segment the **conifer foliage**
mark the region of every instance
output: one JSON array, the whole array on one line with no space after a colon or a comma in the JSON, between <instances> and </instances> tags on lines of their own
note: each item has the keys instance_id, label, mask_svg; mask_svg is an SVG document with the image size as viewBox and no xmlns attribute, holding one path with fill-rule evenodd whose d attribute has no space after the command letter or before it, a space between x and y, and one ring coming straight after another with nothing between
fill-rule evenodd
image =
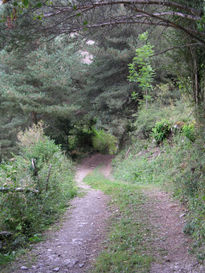
<instances>
[{"instance_id":1,"label":"conifer foliage","mask_svg":"<svg viewBox=\"0 0 205 273\"><path fill-rule=\"evenodd\" d=\"M42 119L55 131L55 122L58 118L58 124L60 119L67 120L77 111L79 107L75 105L75 99L73 95L77 93L77 83L80 75L76 73L81 65L79 55L74 47L73 43L67 43L59 38L49 45L48 44L40 46L37 50L29 52L26 56L20 52L15 52L9 53L4 50L0 53L1 64L0 73L0 97L2 101L0 110L2 114L1 125L1 142L3 147L11 146L11 141L7 142L9 135L13 134L11 139L15 139L15 135L18 130L34 123L35 124ZM57 132L53 132L56 137ZM5 128L7 131L5 135ZM50 134L52 135L51 129Z\"/></svg>"},{"instance_id":2,"label":"conifer foliage","mask_svg":"<svg viewBox=\"0 0 205 273\"><path fill-rule=\"evenodd\" d=\"M127 128L132 113L136 112L137 108L137 100L133 100L131 96L132 92L134 91L140 95L140 90L135 83L129 83L127 78L128 74L128 64L132 59L135 53L135 48L137 43L136 38L136 32L133 28L124 27L122 28L116 29L105 34L101 32L94 36L95 44L91 46L87 49L93 56L93 62L89 65L87 73L87 83L85 89L86 95L88 99L88 107L92 109L92 115L96 122L97 128L104 128L105 130L109 130L115 135L121 138Z\"/></svg>"}]
</instances>

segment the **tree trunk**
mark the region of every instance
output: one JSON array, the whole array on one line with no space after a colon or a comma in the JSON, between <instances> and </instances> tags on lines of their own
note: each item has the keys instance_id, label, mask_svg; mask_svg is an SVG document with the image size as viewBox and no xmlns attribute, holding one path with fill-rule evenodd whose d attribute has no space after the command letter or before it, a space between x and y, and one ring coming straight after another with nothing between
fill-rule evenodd
<instances>
[{"instance_id":1,"label":"tree trunk","mask_svg":"<svg viewBox=\"0 0 205 273\"><path fill-rule=\"evenodd\" d=\"M200 98L199 93L200 93L199 86L199 77L197 60L196 55L192 47L190 47L190 51L191 53L193 66L192 81L192 85L194 101L196 106L198 106L200 103L199 96Z\"/></svg>"},{"instance_id":2,"label":"tree trunk","mask_svg":"<svg viewBox=\"0 0 205 273\"><path fill-rule=\"evenodd\" d=\"M31 115L32 123L37 125L38 122L37 117L37 113L33 111L32 110Z\"/></svg>"}]
</instances>

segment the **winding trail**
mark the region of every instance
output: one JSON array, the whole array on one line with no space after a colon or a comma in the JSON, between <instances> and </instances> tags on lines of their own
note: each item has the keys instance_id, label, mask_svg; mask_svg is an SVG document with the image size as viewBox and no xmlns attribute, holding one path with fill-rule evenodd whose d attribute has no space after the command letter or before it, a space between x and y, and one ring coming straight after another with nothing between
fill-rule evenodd
<instances>
[{"instance_id":1,"label":"winding trail","mask_svg":"<svg viewBox=\"0 0 205 273\"><path fill-rule=\"evenodd\" d=\"M106 228L106 221L109 216L109 212L106 206L109 198L100 191L92 189L83 183L84 177L99 165L102 165L101 171L107 177L110 173L112 156L96 154L85 160L78 166L76 174L76 181L79 188L83 191L82 196L74 199L71 203L72 209L67 211L64 217L62 225L59 230L48 232L46 241L41 242L32 248L31 253L23 260L17 262L11 270L10 273L21 273L25 272L34 273L50 273L54 272L65 273L79 273L86 272L99 252L103 241Z\"/></svg>"},{"instance_id":2,"label":"winding trail","mask_svg":"<svg viewBox=\"0 0 205 273\"><path fill-rule=\"evenodd\" d=\"M89 272L93 262L103 248L107 226L107 220L112 214L108 206L109 197L105 195L100 191L92 189L87 185L83 183L83 178L100 165L99 169L105 176L110 178L112 156L106 155L96 154L88 158L83 160L77 169L76 176L76 182L81 192L81 196L77 197L71 201L71 209L67 210L61 223L57 225L59 230L53 230L46 232L46 240L34 245L30 252L25 256L16 261L8 268L0 272L3 273L51 273L55 272L64 273L78 273ZM143 207L143 212L148 214L149 223L148 224L154 228L154 233L153 246L154 252L152 254L156 259L152 265L150 273L205 273L205 267L199 264L194 257L190 255L189 250L191 243L190 237L183 234L184 220L184 208L176 201L172 200L169 194L160 191L158 188L150 189L145 188L144 193L147 199ZM136 272L127 272L130 273L138 273Z\"/></svg>"}]
</instances>

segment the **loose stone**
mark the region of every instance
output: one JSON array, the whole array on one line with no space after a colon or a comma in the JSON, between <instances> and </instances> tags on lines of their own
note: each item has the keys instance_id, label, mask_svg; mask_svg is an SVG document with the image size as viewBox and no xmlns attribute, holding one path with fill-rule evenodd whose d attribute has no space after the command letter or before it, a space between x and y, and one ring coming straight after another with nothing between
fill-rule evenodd
<instances>
[{"instance_id":1,"label":"loose stone","mask_svg":"<svg viewBox=\"0 0 205 273\"><path fill-rule=\"evenodd\" d=\"M21 270L27 270L29 269L25 266L21 266Z\"/></svg>"},{"instance_id":2,"label":"loose stone","mask_svg":"<svg viewBox=\"0 0 205 273\"><path fill-rule=\"evenodd\" d=\"M86 264L82 263L78 265L80 266L79 267L81 268Z\"/></svg>"},{"instance_id":3,"label":"loose stone","mask_svg":"<svg viewBox=\"0 0 205 273\"><path fill-rule=\"evenodd\" d=\"M58 272L60 269L61 268L57 267L53 269L54 272Z\"/></svg>"}]
</instances>

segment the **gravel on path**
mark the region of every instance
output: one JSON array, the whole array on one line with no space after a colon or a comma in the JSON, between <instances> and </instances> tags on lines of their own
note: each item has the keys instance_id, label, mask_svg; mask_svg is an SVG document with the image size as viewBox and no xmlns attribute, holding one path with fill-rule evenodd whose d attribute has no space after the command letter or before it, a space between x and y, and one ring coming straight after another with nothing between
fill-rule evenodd
<instances>
[{"instance_id":1,"label":"gravel on path","mask_svg":"<svg viewBox=\"0 0 205 273\"><path fill-rule=\"evenodd\" d=\"M104 195L101 191L92 189L83 183L84 177L100 164L102 167L102 173L108 176L112 168L110 168L112 157L108 155L96 154L87 159L84 159L77 169L76 176L76 181L79 188L83 193L81 197L77 197L71 201L72 208L68 210L64 216L62 226L56 231L47 232L47 239L39 243L33 247L30 254L18 261L14 263L10 271L5 271L11 273L22 273L26 272L33 273L50 273L54 272L65 273L79 273L86 272L96 257L102 247L106 229L106 223L109 216L109 211L107 208L108 196Z\"/></svg>"}]
</instances>

